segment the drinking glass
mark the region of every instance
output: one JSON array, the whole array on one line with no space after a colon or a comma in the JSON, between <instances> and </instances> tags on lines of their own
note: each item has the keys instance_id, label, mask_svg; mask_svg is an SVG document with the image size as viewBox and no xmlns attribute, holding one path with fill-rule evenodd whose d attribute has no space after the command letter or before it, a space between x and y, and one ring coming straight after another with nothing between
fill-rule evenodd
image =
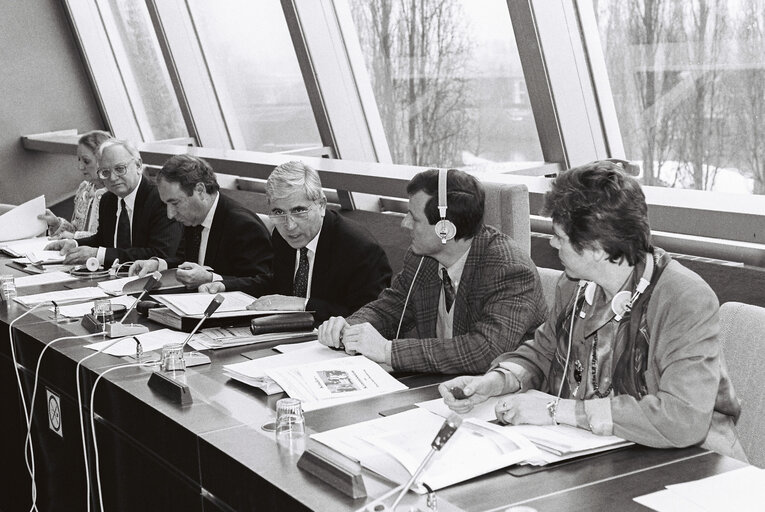
<instances>
[{"instance_id":1,"label":"drinking glass","mask_svg":"<svg viewBox=\"0 0 765 512\"><path fill-rule=\"evenodd\" d=\"M300 448L304 446L305 438L305 422L300 399L290 398L284 398L277 401L276 408L276 439L279 444L292 448Z\"/></svg>"},{"instance_id":2,"label":"drinking glass","mask_svg":"<svg viewBox=\"0 0 765 512\"><path fill-rule=\"evenodd\" d=\"M7 275L0 275L0 299L2 300L9 301L16 297L17 293L15 281L15 277L9 274Z\"/></svg>"},{"instance_id":3,"label":"drinking glass","mask_svg":"<svg viewBox=\"0 0 765 512\"><path fill-rule=\"evenodd\" d=\"M161 352L161 356L160 367L162 371L176 371L181 372L185 371L185 361L183 357L183 343L172 343L163 345Z\"/></svg>"},{"instance_id":4,"label":"drinking glass","mask_svg":"<svg viewBox=\"0 0 765 512\"><path fill-rule=\"evenodd\" d=\"M108 299L95 299L93 309L93 314L98 322L102 324L112 323L114 319L112 304Z\"/></svg>"}]
</instances>

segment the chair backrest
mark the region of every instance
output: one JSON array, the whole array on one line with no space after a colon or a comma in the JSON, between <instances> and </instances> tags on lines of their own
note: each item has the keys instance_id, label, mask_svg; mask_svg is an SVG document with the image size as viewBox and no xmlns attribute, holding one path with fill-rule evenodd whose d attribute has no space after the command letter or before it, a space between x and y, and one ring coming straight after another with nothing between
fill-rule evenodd
<instances>
[{"instance_id":1,"label":"chair backrest","mask_svg":"<svg viewBox=\"0 0 765 512\"><path fill-rule=\"evenodd\" d=\"M560 270L543 267L538 267L537 269L540 277L543 295L550 310L554 305L556 285L558 280L563 272Z\"/></svg>"},{"instance_id":2,"label":"chair backrest","mask_svg":"<svg viewBox=\"0 0 765 512\"><path fill-rule=\"evenodd\" d=\"M510 236L525 250L526 254L530 254L530 214L529 195L527 186L522 184L502 184L482 182L486 195L484 219L484 223L494 227Z\"/></svg>"},{"instance_id":3,"label":"chair backrest","mask_svg":"<svg viewBox=\"0 0 765 512\"><path fill-rule=\"evenodd\" d=\"M750 462L759 467L765 467L765 391L765 308L737 302L726 302L720 308L720 340L728 369L736 394L742 402L742 412L736 427L743 447Z\"/></svg>"}]
</instances>

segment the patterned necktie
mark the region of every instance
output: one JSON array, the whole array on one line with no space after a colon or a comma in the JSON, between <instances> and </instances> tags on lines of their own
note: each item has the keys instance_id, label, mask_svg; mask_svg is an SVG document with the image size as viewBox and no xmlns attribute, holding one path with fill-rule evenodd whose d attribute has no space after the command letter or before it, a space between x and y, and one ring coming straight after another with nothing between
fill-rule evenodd
<instances>
[{"instance_id":1,"label":"patterned necktie","mask_svg":"<svg viewBox=\"0 0 765 512\"><path fill-rule=\"evenodd\" d=\"M123 197L120 201L121 210L119 216L117 224L117 241L116 248L129 248L133 245L131 244L130 221L126 204Z\"/></svg>"},{"instance_id":2,"label":"patterned necktie","mask_svg":"<svg viewBox=\"0 0 765 512\"><path fill-rule=\"evenodd\" d=\"M454 288L451 280L446 269L447 268L442 268L442 281L444 293L445 303L446 308L447 312L449 312L453 304L455 296Z\"/></svg>"},{"instance_id":3,"label":"patterned necktie","mask_svg":"<svg viewBox=\"0 0 765 512\"><path fill-rule=\"evenodd\" d=\"M306 297L307 291L309 268L309 263L307 255L308 250L306 246L300 249L300 255L298 267L294 280L293 291L293 295L299 297Z\"/></svg>"},{"instance_id":4,"label":"patterned necktie","mask_svg":"<svg viewBox=\"0 0 765 512\"><path fill-rule=\"evenodd\" d=\"M201 238L203 226L199 225L186 228L186 233L189 238L189 241L187 245L188 251L185 257L186 262L198 263L200 246L201 246Z\"/></svg>"}]
</instances>

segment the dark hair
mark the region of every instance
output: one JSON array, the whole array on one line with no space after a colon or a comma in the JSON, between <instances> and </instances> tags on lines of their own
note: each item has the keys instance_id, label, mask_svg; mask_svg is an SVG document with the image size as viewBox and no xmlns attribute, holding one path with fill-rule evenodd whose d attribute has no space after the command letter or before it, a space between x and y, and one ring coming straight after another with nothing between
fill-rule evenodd
<instances>
[{"instance_id":1,"label":"dark hair","mask_svg":"<svg viewBox=\"0 0 765 512\"><path fill-rule=\"evenodd\" d=\"M463 239L475 236L479 231L483 224L485 193L481 184L476 178L462 171L450 168L447 172L447 205L446 218L452 222L456 228L455 239ZM407 194L411 196L421 191L431 196L426 203L424 212L430 224L435 225L440 219L438 208L438 169L432 169L418 173L412 178L407 186Z\"/></svg>"},{"instance_id":2,"label":"dark hair","mask_svg":"<svg viewBox=\"0 0 765 512\"><path fill-rule=\"evenodd\" d=\"M585 248L594 248L596 243L608 254L610 262L619 262L625 259L631 266L643 261L646 253L651 251L647 206L642 189L635 179L626 175L618 164L608 161L596 161L561 173L552 184L552 189L545 194L543 213L551 217L553 222L564 231L576 251L580 252Z\"/></svg>"},{"instance_id":3,"label":"dark hair","mask_svg":"<svg viewBox=\"0 0 765 512\"><path fill-rule=\"evenodd\" d=\"M211 166L204 160L198 157L183 154L181 155L175 155L168 159L157 174L157 181L162 179L168 182L179 183L181 188L190 196L192 194L197 183L203 183L208 194L217 192L220 188Z\"/></svg>"}]
</instances>

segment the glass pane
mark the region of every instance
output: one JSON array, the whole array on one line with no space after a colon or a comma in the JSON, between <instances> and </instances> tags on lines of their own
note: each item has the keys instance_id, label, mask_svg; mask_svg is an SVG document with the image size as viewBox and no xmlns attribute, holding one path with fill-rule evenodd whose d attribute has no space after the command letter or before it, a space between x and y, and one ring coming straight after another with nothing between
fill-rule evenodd
<instances>
[{"instance_id":1,"label":"glass pane","mask_svg":"<svg viewBox=\"0 0 765 512\"><path fill-rule=\"evenodd\" d=\"M99 8L131 103L145 142L189 136L164 62L144 0L99 0Z\"/></svg>"},{"instance_id":2,"label":"glass pane","mask_svg":"<svg viewBox=\"0 0 765 512\"><path fill-rule=\"evenodd\" d=\"M212 2L208 0L187 0L228 127L237 149L272 152L322 147L321 140L279 0L227 0Z\"/></svg>"},{"instance_id":3,"label":"glass pane","mask_svg":"<svg viewBox=\"0 0 765 512\"><path fill-rule=\"evenodd\" d=\"M542 162L542 154L508 11L506 0L419 0L415 2L388 0L349 0L353 17L394 163L426 166L457 167L465 169L501 171L536 165Z\"/></svg>"},{"instance_id":4,"label":"glass pane","mask_svg":"<svg viewBox=\"0 0 765 512\"><path fill-rule=\"evenodd\" d=\"M643 163L642 180L645 185L708 190L720 192L761 194L765 192L765 141L763 122L765 118L765 14L762 0L738 0L734 2L719 0L631 0L615 2L601 0L595 3L600 36L627 157Z\"/></svg>"}]
</instances>

